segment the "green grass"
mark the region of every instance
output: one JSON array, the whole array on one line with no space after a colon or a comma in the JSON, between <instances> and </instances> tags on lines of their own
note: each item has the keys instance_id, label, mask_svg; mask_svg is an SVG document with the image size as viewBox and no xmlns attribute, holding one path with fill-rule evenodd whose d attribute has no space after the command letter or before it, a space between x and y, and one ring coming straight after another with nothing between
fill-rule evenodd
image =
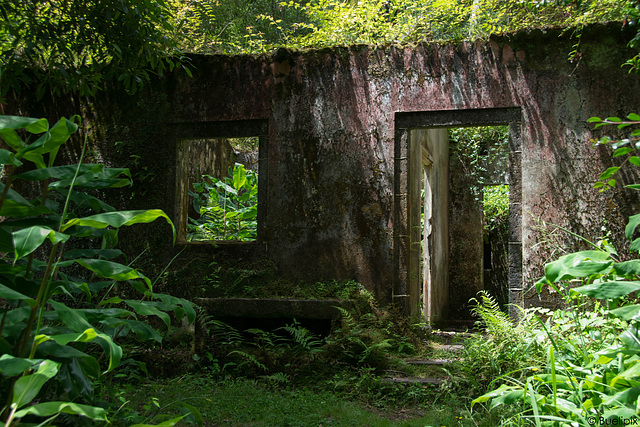
<instances>
[{"instance_id":1,"label":"green grass","mask_svg":"<svg viewBox=\"0 0 640 427\"><path fill-rule=\"evenodd\" d=\"M368 410L360 404L345 399L344 395L337 395L327 391L313 391L304 389L274 388L253 380L240 379L217 382L204 376L189 375L178 378L157 382L148 382L129 387L124 396L130 401L126 407L129 412L128 422L153 421L154 424L164 420L163 416L152 418L156 414L176 414L180 405L187 403L197 408L202 416L204 426L328 426L471 426L476 424L462 404L451 401L429 405L428 409L394 408ZM185 422L178 425L189 425Z\"/></svg>"}]
</instances>

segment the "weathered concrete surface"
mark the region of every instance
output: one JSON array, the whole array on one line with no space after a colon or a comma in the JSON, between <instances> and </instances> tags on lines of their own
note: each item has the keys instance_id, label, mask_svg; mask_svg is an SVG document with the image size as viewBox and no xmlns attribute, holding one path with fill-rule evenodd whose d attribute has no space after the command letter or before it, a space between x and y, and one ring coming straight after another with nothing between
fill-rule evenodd
<instances>
[{"instance_id":1,"label":"weathered concrete surface","mask_svg":"<svg viewBox=\"0 0 640 427\"><path fill-rule=\"evenodd\" d=\"M619 67L632 54L625 46L632 35L620 30L620 24L586 27L582 34L580 61L572 64L566 58L576 42L559 30L523 32L486 41L443 46L422 44L408 48L359 46L303 52L280 51L271 56L198 56L193 58L193 79L177 73L156 82L135 98L109 91L92 102L45 101L38 104L9 105L5 112L55 116L82 112L87 122L93 123L93 157L112 165L131 166L138 181L131 197L112 196L121 208L162 208L176 217L176 156L180 139L261 135L259 241L243 252L247 262L262 256L276 263L281 275L312 281L326 279L357 279L386 304L403 284L397 273L406 270L409 250L393 240L408 225L402 211L395 208L408 184L402 181L403 144L396 144L395 112L412 112L517 108L522 121L508 122L517 148L510 149L510 185L521 186L521 193L513 198L510 259L510 301L538 305L538 297L529 290L554 246L537 226L544 220L589 237L598 237L604 217L620 248L625 244L622 233L626 217L639 206L621 192L600 194L591 188L599 172L611 163L609 150L592 148L588 141L593 135L586 121L591 116L624 115L638 108L639 79ZM160 223L135 229L121 239L132 253L149 244L154 255L147 268L160 270L177 252L166 229ZM206 258L227 249L200 245L187 251ZM449 293L450 307L465 307L467 295ZM264 122L266 130L243 131L246 121ZM554 243L577 250L575 242L561 234ZM470 124L454 117L450 126ZM182 256L177 264L190 262ZM552 304L545 294L543 303Z\"/></svg>"}]
</instances>

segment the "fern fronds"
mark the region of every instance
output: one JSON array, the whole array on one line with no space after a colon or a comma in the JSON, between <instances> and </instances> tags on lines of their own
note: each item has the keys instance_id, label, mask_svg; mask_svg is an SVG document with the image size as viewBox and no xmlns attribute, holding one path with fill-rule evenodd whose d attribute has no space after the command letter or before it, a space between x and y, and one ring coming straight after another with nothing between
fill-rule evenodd
<instances>
[{"instance_id":1,"label":"fern fronds","mask_svg":"<svg viewBox=\"0 0 640 427\"><path fill-rule=\"evenodd\" d=\"M502 335L511 332L514 326L507 314L502 311L501 310L497 301L489 293L484 290L479 292L479 300L474 298L469 302L476 303L471 309L471 311L474 315L480 318L480 323L485 327L487 332L494 335Z\"/></svg>"}]
</instances>

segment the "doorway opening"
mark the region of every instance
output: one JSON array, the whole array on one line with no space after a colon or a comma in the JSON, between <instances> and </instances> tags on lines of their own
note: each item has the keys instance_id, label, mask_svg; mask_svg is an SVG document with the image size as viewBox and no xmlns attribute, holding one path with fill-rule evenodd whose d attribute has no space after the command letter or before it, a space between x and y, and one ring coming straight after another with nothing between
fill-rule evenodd
<instances>
[{"instance_id":1,"label":"doorway opening","mask_svg":"<svg viewBox=\"0 0 640 427\"><path fill-rule=\"evenodd\" d=\"M508 282L509 180L508 168L509 156L509 126L468 126L448 129L450 148L450 169L449 184L452 197L449 204L450 218L450 292L452 296L448 302L448 316L453 320L462 322L472 320L468 302L482 290L501 303L503 309L508 303Z\"/></svg>"},{"instance_id":2,"label":"doorway opening","mask_svg":"<svg viewBox=\"0 0 640 427\"><path fill-rule=\"evenodd\" d=\"M486 289L500 301L503 307L508 303L522 305L521 181L521 113L519 108L396 113L396 123L394 252L396 271L392 299L410 315L421 316L433 324L467 323L472 320L469 310L469 299L475 297L478 291ZM476 138L476 134L494 135L495 139ZM499 228L497 222L502 224L500 238L494 228ZM516 315L516 309L509 309L511 316Z\"/></svg>"}]
</instances>

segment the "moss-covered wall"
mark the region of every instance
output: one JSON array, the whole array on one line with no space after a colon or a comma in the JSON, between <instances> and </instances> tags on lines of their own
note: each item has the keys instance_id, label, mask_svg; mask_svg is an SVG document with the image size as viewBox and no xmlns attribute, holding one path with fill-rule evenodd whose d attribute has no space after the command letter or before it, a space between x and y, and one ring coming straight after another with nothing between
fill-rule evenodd
<instances>
[{"instance_id":1,"label":"moss-covered wall","mask_svg":"<svg viewBox=\"0 0 640 427\"><path fill-rule=\"evenodd\" d=\"M91 127L94 157L113 165L131 167L137 182L130 190L110 196L121 208L161 208L176 217L176 145L186 132L191 137L213 138L242 133L242 122L218 123L247 120L267 120L266 143L261 149L265 173L261 173L261 231L258 242L237 248L190 245L175 261L172 268L186 273L160 282L185 294L207 276L210 260L219 255L249 264L259 257L272 261L280 276L314 281L325 279L355 279L374 292L382 302L389 302L404 258L394 255L394 229L402 226L393 204L398 195L396 161L400 155L394 142L395 112L521 107L522 115L522 145L515 179L522 181L522 229L515 232L522 242L523 287L529 289L551 250L537 225L544 220L594 238L601 232L603 217L620 243L625 217L637 207L619 193L601 194L591 188L597 174L611 162L607 149L592 149L590 128L585 121L591 116L623 115L637 109L640 80L619 67L631 54L625 46L631 35L620 30L620 24L584 28L580 44L581 53L572 63L566 58L575 43L568 32L557 30L524 32L483 41L446 45L421 44L413 47L352 47L300 52L281 50L271 56L195 56L192 60L193 79L177 72L157 81L135 96L108 90L91 101L55 98L36 103L25 98L5 107L5 112L54 117L80 112ZM182 247L172 247L168 228L155 223L126 233L121 240L132 254L150 247L145 267L150 271L162 269ZM537 296L529 292L523 298L516 291L513 302L538 303ZM563 236L557 244L575 243ZM451 306L463 306L467 301L452 301ZM198 268L186 267L198 260Z\"/></svg>"}]
</instances>

